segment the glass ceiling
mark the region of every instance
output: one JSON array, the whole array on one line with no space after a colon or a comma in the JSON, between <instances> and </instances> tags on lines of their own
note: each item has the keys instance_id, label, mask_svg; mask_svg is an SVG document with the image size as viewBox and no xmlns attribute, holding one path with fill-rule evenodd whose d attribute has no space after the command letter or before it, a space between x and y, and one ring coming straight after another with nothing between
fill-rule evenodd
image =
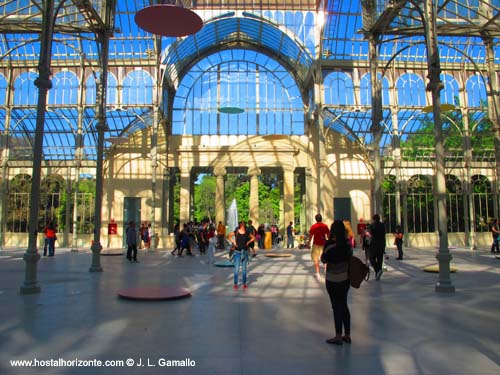
<instances>
[{"instance_id":1,"label":"glass ceiling","mask_svg":"<svg viewBox=\"0 0 500 375\"><path fill-rule=\"evenodd\" d=\"M324 0L214 1L204 0L191 3L183 0L183 5L196 11L205 21L204 27L195 35L183 38L158 38L138 28L133 19L137 11L157 1L136 1L61 0L53 2L58 10L52 47L52 66L75 72L73 79L67 75L54 82L58 93L74 92L48 102L44 141L44 160L72 160L80 147L85 160L94 161L96 157L95 104L78 101L78 90L88 81L78 74L84 67L98 75L101 61L97 34L110 30L112 34L109 50L109 64L111 72L122 67L142 67L153 72L159 63L165 70L165 84L175 90L191 68L215 51L226 49L252 49L269 56L288 70L304 93L310 92L313 70L320 66L325 75L334 70L351 71L356 65L366 70L368 62L368 43L365 37L369 32L378 33L381 43L379 49L382 65L389 69L396 63L403 62L409 67L421 67L426 61L426 50L423 36L422 15L413 3L423 6L421 1L393 0L356 0L350 1ZM30 159L36 119L36 89L33 82L37 75L43 2L26 0L0 1L0 115L1 147L11 146L10 160ZM493 40L495 65L500 63L498 40L500 36L500 0L437 0L437 23L442 65L462 66L474 63L480 66L487 61L483 38ZM322 110L325 125L363 145L372 142L369 106L327 106ZM108 137L119 137L152 125L153 99L147 102L128 102L126 106L111 101L107 109ZM403 137L418 132L422 115L420 106L406 107L397 115L405 125L398 128ZM384 133L381 146L391 145L391 117L388 104L384 104ZM16 90L21 99L8 105L8 98L5 93L9 84L16 85ZM378 15L373 21L368 13L363 14L362 3L372 6ZM25 71L24 82L9 83L9 72L16 76ZM114 17L107 18L107 8L112 9ZM316 29L315 24L321 24L324 16L324 27Z\"/></svg>"}]
</instances>

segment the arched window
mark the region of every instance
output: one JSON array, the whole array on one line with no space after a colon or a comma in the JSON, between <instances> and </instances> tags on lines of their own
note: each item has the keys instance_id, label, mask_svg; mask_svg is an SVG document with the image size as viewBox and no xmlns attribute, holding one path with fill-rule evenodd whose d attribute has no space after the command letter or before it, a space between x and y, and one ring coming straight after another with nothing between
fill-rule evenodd
<instances>
[{"instance_id":1,"label":"arched window","mask_svg":"<svg viewBox=\"0 0 500 375\"><path fill-rule=\"evenodd\" d=\"M446 179L447 197L447 206L448 228L448 232L465 232L465 223L464 212L463 199L462 186L460 181L457 177L452 175L448 175Z\"/></svg>"},{"instance_id":2,"label":"arched window","mask_svg":"<svg viewBox=\"0 0 500 375\"><path fill-rule=\"evenodd\" d=\"M290 73L276 61L258 52L245 50L225 50L212 55L198 62L184 77L180 83L174 100L173 117L173 134L255 135L280 134L304 134L304 113L302 97L295 81Z\"/></svg>"},{"instance_id":3,"label":"arched window","mask_svg":"<svg viewBox=\"0 0 500 375\"><path fill-rule=\"evenodd\" d=\"M403 73L399 78L396 84L398 103L399 106L413 106L422 107L426 105L425 88L425 84L423 80L419 75L412 73Z\"/></svg>"},{"instance_id":4,"label":"arched window","mask_svg":"<svg viewBox=\"0 0 500 375\"><path fill-rule=\"evenodd\" d=\"M472 176L472 193L474 205L474 220L475 230L479 232L489 232L489 224L493 218L493 199L490 182L485 176L479 175Z\"/></svg>"},{"instance_id":5,"label":"arched window","mask_svg":"<svg viewBox=\"0 0 500 375\"><path fill-rule=\"evenodd\" d=\"M485 107L487 104L487 99L486 90L483 79L479 73L472 76L467 80L466 85L467 99L468 103L467 103L469 107Z\"/></svg>"},{"instance_id":6,"label":"arched window","mask_svg":"<svg viewBox=\"0 0 500 375\"><path fill-rule=\"evenodd\" d=\"M48 103L53 105L58 104L64 104L68 105L73 104L77 104L77 99L79 83L78 79L75 73L70 71L62 71L55 74L52 79L53 87L48 93Z\"/></svg>"},{"instance_id":7,"label":"arched window","mask_svg":"<svg viewBox=\"0 0 500 375\"><path fill-rule=\"evenodd\" d=\"M13 101L14 105L36 105L38 96L38 90L34 83L35 79L39 76L36 73L32 72L21 73L17 78L14 83L14 99Z\"/></svg>"},{"instance_id":8,"label":"arched window","mask_svg":"<svg viewBox=\"0 0 500 375\"><path fill-rule=\"evenodd\" d=\"M125 105L141 105L139 104L150 105L153 103L153 88L154 86L152 77L148 72L140 69L131 72L123 79L123 87L122 104Z\"/></svg>"},{"instance_id":9,"label":"arched window","mask_svg":"<svg viewBox=\"0 0 500 375\"><path fill-rule=\"evenodd\" d=\"M31 187L31 176L25 174L21 174L15 176L10 182L8 200L7 223L7 231L19 233L20 232L27 232L29 215L29 203Z\"/></svg>"},{"instance_id":10,"label":"arched window","mask_svg":"<svg viewBox=\"0 0 500 375\"><path fill-rule=\"evenodd\" d=\"M117 79L112 73L108 73L107 88L107 94L106 101L108 105L113 105L117 104ZM85 105L95 105L96 101L96 80L94 75L90 75L86 82ZM99 77L99 73L97 73L97 77Z\"/></svg>"},{"instance_id":11,"label":"arched window","mask_svg":"<svg viewBox=\"0 0 500 375\"><path fill-rule=\"evenodd\" d=\"M444 86L440 93L441 103L446 104L451 104L453 105L458 104L459 94L459 88L457 80L453 76L446 74L441 74L441 79Z\"/></svg>"},{"instance_id":12,"label":"arched window","mask_svg":"<svg viewBox=\"0 0 500 375\"><path fill-rule=\"evenodd\" d=\"M352 79L349 75L343 72L331 72L325 77L324 82L325 104L334 105L355 105L354 94L354 88L353 84Z\"/></svg>"},{"instance_id":13,"label":"arched window","mask_svg":"<svg viewBox=\"0 0 500 375\"><path fill-rule=\"evenodd\" d=\"M407 187L407 198L408 220L408 231L411 233L421 233L432 232L435 230L434 219L434 199L432 193L432 185L428 178L422 175L413 176L408 182Z\"/></svg>"},{"instance_id":14,"label":"arched window","mask_svg":"<svg viewBox=\"0 0 500 375\"><path fill-rule=\"evenodd\" d=\"M386 225L386 229L389 233L393 233L397 224L396 195L396 177L392 175L387 175L384 177L383 188L383 214L384 222Z\"/></svg>"},{"instance_id":15,"label":"arched window","mask_svg":"<svg viewBox=\"0 0 500 375\"><path fill-rule=\"evenodd\" d=\"M362 105L371 106L372 95L371 92L371 73L366 73L368 74L363 75L360 81L360 104ZM382 103L385 107L390 104L389 95L389 82L387 78L381 76L378 78L382 80Z\"/></svg>"}]
</instances>

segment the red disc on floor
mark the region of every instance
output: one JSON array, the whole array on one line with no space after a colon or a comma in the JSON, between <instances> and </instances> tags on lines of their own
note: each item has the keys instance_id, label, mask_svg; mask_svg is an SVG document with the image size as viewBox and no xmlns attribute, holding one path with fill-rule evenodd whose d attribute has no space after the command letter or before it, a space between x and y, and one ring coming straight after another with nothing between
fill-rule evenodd
<instances>
[{"instance_id":1,"label":"red disc on floor","mask_svg":"<svg viewBox=\"0 0 500 375\"><path fill-rule=\"evenodd\" d=\"M156 35L160 35L170 37L180 37L194 34L202 28L203 22L201 18L194 12L189 9L169 4L157 4L145 8L137 12L135 16L135 21L137 25L143 29Z\"/></svg>"},{"instance_id":2,"label":"red disc on floor","mask_svg":"<svg viewBox=\"0 0 500 375\"><path fill-rule=\"evenodd\" d=\"M190 291L187 289L179 287L155 286L144 286L140 287L127 288L118 290L118 294L121 298L137 300L155 301L160 300L169 300L190 297L191 295Z\"/></svg>"}]
</instances>

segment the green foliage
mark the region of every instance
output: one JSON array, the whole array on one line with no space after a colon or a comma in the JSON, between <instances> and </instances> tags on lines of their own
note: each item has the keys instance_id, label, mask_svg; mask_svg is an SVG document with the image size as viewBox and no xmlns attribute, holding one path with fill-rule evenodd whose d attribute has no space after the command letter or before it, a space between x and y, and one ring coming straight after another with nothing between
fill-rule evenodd
<instances>
[{"instance_id":1,"label":"green foliage","mask_svg":"<svg viewBox=\"0 0 500 375\"><path fill-rule=\"evenodd\" d=\"M194 219L199 222L206 219L213 220L215 213L215 197L216 181L216 177L209 175L204 175L200 184L194 186Z\"/></svg>"},{"instance_id":2,"label":"green foliage","mask_svg":"<svg viewBox=\"0 0 500 375\"><path fill-rule=\"evenodd\" d=\"M31 176L25 174L15 176L10 182L9 189L9 195L7 215L7 230L13 232L27 232L29 212L29 196L31 189Z\"/></svg>"},{"instance_id":3,"label":"green foliage","mask_svg":"<svg viewBox=\"0 0 500 375\"><path fill-rule=\"evenodd\" d=\"M417 132L408 136L407 140L401 141L401 147L404 151L403 154L406 159L413 160L423 157L433 157L435 152L435 144L434 125L433 121L428 120L423 122ZM464 149L464 121L462 113L458 110L453 112L447 112L443 119L442 123L445 149L450 152ZM490 120L486 118L478 118L472 114L468 115L469 132L471 140L472 149L477 152L493 149L494 135L492 131L492 124Z\"/></svg>"},{"instance_id":4,"label":"green foliage","mask_svg":"<svg viewBox=\"0 0 500 375\"><path fill-rule=\"evenodd\" d=\"M234 193L234 197L237 203L239 220L248 221L249 217L249 206L250 188L250 184L247 180L235 189Z\"/></svg>"},{"instance_id":5,"label":"green foliage","mask_svg":"<svg viewBox=\"0 0 500 375\"><path fill-rule=\"evenodd\" d=\"M95 201L96 181L92 179L85 179L80 181L78 186L77 209L77 233L93 233L94 227L94 217ZM72 193L74 194L74 190Z\"/></svg>"},{"instance_id":6,"label":"green foliage","mask_svg":"<svg viewBox=\"0 0 500 375\"><path fill-rule=\"evenodd\" d=\"M396 177L392 175L386 175L382 184L382 189L385 194L395 193L396 189Z\"/></svg>"},{"instance_id":7,"label":"green foliage","mask_svg":"<svg viewBox=\"0 0 500 375\"><path fill-rule=\"evenodd\" d=\"M40 188L40 201L38 223L40 229L44 227L49 221L54 221L58 227L58 231L64 229L64 223L61 223L62 216L66 214L60 211L63 205L61 205L61 194L65 191L66 183L62 177L58 175L50 175L43 179Z\"/></svg>"},{"instance_id":8,"label":"green foliage","mask_svg":"<svg viewBox=\"0 0 500 375\"><path fill-rule=\"evenodd\" d=\"M264 221L272 223L277 222L280 213L281 187L278 179L276 175L263 175L259 182L258 188L260 217L260 221ZM250 182L248 174L230 174L226 175L225 186L225 207L228 208L231 204L233 199L236 199L238 211L239 220L248 221L249 215ZM194 187L195 191L194 198L194 210L193 215L195 220L200 221L204 219L214 219L215 211L215 199L216 177L207 174L202 176L201 181Z\"/></svg>"}]
</instances>

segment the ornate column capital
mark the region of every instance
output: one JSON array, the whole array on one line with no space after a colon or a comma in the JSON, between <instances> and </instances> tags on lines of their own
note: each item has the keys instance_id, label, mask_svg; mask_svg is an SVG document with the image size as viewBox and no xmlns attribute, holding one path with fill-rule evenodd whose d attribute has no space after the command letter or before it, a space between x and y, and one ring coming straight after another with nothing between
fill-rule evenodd
<instances>
[{"instance_id":1,"label":"ornate column capital","mask_svg":"<svg viewBox=\"0 0 500 375\"><path fill-rule=\"evenodd\" d=\"M261 175L261 169L257 167L250 167L248 170L248 175L253 176L257 176Z\"/></svg>"},{"instance_id":2,"label":"ornate column capital","mask_svg":"<svg viewBox=\"0 0 500 375\"><path fill-rule=\"evenodd\" d=\"M227 173L227 171L225 167L217 166L218 167L214 167L213 172L214 176L222 176L222 177L226 175Z\"/></svg>"}]
</instances>

